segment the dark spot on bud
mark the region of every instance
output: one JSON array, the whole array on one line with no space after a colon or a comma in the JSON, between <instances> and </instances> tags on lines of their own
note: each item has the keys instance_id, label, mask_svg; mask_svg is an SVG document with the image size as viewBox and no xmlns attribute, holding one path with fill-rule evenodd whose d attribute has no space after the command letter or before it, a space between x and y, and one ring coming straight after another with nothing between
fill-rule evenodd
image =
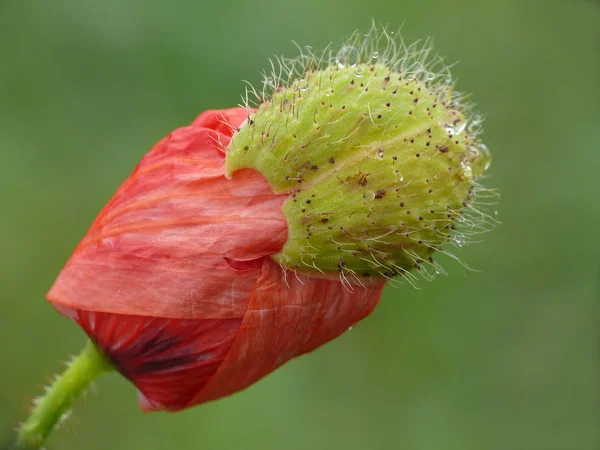
<instances>
[{"instance_id":1,"label":"dark spot on bud","mask_svg":"<svg viewBox=\"0 0 600 450\"><path fill-rule=\"evenodd\" d=\"M326 223L330 220L327 218L323 218L322 220L321 218L321 223L325 224Z\"/></svg>"},{"instance_id":2,"label":"dark spot on bud","mask_svg":"<svg viewBox=\"0 0 600 450\"><path fill-rule=\"evenodd\" d=\"M248 150L249 148L250 147L246 145L245 147L244 145L244 150Z\"/></svg>"},{"instance_id":3,"label":"dark spot on bud","mask_svg":"<svg viewBox=\"0 0 600 450\"><path fill-rule=\"evenodd\" d=\"M307 201L306 199L306 204L311 204L311 200L309 198Z\"/></svg>"},{"instance_id":4,"label":"dark spot on bud","mask_svg":"<svg viewBox=\"0 0 600 450\"><path fill-rule=\"evenodd\" d=\"M382 189L381 189L376 192L375 199L380 199L384 197L386 193L386 191Z\"/></svg>"},{"instance_id":5,"label":"dark spot on bud","mask_svg":"<svg viewBox=\"0 0 600 450\"><path fill-rule=\"evenodd\" d=\"M448 146L443 146L439 148L439 151L443 153L445 153L449 151L449 150Z\"/></svg>"},{"instance_id":6,"label":"dark spot on bud","mask_svg":"<svg viewBox=\"0 0 600 450\"><path fill-rule=\"evenodd\" d=\"M382 117L382 116L380 113L378 116L377 114L377 119L381 119Z\"/></svg>"},{"instance_id":7,"label":"dark spot on bud","mask_svg":"<svg viewBox=\"0 0 600 450\"><path fill-rule=\"evenodd\" d=\"M399 206L400 204L400 207L404 207L405 205L405 203L404 202L400 202Z\"/></svg>"},{"instance_id":8,"label":"dark spot on bud","mask_svg":"<svg viewBox=\"0 0 600 450\"><path fill-rule=\"evenodd\" d=\"M420 154L418 152L415 156L418 158L419 156L420 158Z\"/></svg>"},{"instance_id":9,"label":"dark spot on bud","mask_svg":"<svg viewBox=\"0 0 600 450\"><path fill-rule=\"evenodd\" d=\"M316 165L312 165L310 168L310 170L315 171L317 171L318 170L318 166Z\"/></svg>"},{"instance_id":10,"label":"dark spot on bud","mask_svg":"<svg viewBox=\"0 0 600 450\"><path fill-rule=\"evenodd\" d=\"M423 216L419 216L419 220L421 221L424 220Z\"/></svg>"},{"instance_id":11,"label":"dark spot on bud","mask_svg":"<svg viewBox=\"0 0 600 450\"><path fill-rule=\"evenodd\" d=\"M329 159L329 163L332 164L336 163L335 162L335 157L330 157Z\"/></svg>"},{"instance_id":12,"label":"dark spot on bud","mask_svg":"<svg viewBox=\"0 0 600 450\"><path fill-rule=\"evenodd\" d=\"M408 215L412 214L411 213L411 211L409 210L405 213Z\"/></svg>"}]
</instances>

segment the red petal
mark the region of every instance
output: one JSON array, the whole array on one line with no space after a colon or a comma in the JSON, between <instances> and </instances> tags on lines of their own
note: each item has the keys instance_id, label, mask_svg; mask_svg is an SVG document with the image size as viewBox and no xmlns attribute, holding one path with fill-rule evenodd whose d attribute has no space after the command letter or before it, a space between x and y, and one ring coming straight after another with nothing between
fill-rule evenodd
<instances>
[{"instance_id":1,"label":"red petal","mask_svg":"<svg viewBox=\"0 0 600 450\"><path fill-rule=\"evenodd\" d=\"M191 320L167 319L73 310L58 306L58 310L78 323L103 350L121 373L132 381L140 391L139 403L144 411L161 410L175 411L232 394L250 385L294 357L313 350L338 336L372 312L381 296L384 280L374 280L365 287L355 286L349 291L340 281L311 278L288 271L284 274L279 265L266 258L243 319L219 319Z\"/></svg>"},{"instance_id":2,"label":"red petal","mask_svg":"<svg viewBox=\"0 0 600 450\"><path fill-rule=\"evenodd\" d=\"M379 301L385 280L372 280L366 287L354 286L349 290L338 280L317 279L287 271L284 275L280 266L266 258L262 273L256 284L238 334L227 356L215 375L188 406L219 398L243 389L271 372L293 357L309 352L340 335L350 327L370 314Z\"/></svg>"},{"instance_id":3,"label":"red petal","mask_svg":"<svg viewBox=\"0 0 600 450\"><path fill-rule=\"evenodd\" d=\"M73 310L58 306L57 310L79 324L99 346L117 369L137 386L141 393L140 404L145 411L160 409L177 410L184 408L207 383L224 359L241 324L242 319L208 319L202 320L168 319Z\"/></svg>"},{"instance_id":4,"label":"red petal","mask_svg":"<svg viewBox=\"0 0 600 450\"><path fill-rule=\"evenodd\" d=\"M252 170L238 171L230 181L223 176L224 154L222 148L230 142L231 130L224 120L235 119L237 124L247 116L243 108L202 114L190 127L178 129L157 144L144 158L97 218L57 279L47 297L55 303L72 308L123 314L185 319L241 317L245 311L252 288L260 273L260 267L249 264L243 271L229 262L253 260L280 250L287 238L287 225L280 207L287 196L273 194L269 184L259 173ZM207 124L221 131L205 127Z\"/></svg>"},{"instance_id":5,"label":"red petal","mask_svg":"<svg viewBox=\"0 0 600 450\"><path fill-rule=\"evenodd\" d=\"M97 218L54 284L48 296L58 310L78 322L106 353L118 369L139 388L142 409L178 410L239 391L274 370L289 359L310 351L336 337L370 313L378 302L385 280L374 280L365 287L345 288L339 280L319 279L284 271L267 256L279 251L287 240L287 224L280 208L287 195L274 195L264 177L252 170L237 171L230 181L223 177L224 147L229 143L234 127L246 120L246 110L208 111L198 117L191 126L177 130L161 141L144 158Z\"/></svg>"},{"instance_id":6,"label":"red petal","mask_svg":"<svg viewBox=\"0 0 600 450\"><path fill-rule=\"evenodd\" d=\"M225 110L209 110L202 113L190 124L195 127L206 127L218 131L226 136L231 137L235 128L248 119L249 115L252 110L248 110L239 107Z\"/></svg>"}]
</instances>

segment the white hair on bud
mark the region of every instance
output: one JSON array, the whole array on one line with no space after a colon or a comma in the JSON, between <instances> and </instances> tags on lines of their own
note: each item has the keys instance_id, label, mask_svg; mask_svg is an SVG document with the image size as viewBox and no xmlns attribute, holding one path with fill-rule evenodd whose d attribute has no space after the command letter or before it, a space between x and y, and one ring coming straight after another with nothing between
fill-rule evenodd
<instances>
[{"instance_id":1,"label":"white hair on bud","mask_svg":"<svg viewBox=\"0 0 600 450\"><path fill-rule=\"evenodd\" d=\"M308 72L321 70L329 66L352 67L362 64L382 64L408 78L412 77L425 83L431 91L460 106L463 112L471 106L464 103L465 95L451 88L451 99L447 98L449 87L454 86L450 70L452 66L447 64L439 53L435 52L432 38L428 38L408 44L402 37L400 29L396 32L390 31L384 26L379 26L373 22L367 33L356 30L339 45L335 47L331 42L322 52L315 52L311 46L302 46L294 42L300 54L294 58L287 58L283 56L277 56L269 60L270 70L263 71L263 78L259 89L246 80L246 86L241 105L249 110L271 100L273 93L290 86L294 80L302 80ZM477 124L483 120L478 116Z\"/></svg>"},{"instance_id":2,"label":"white hair on bud","mask_svg":"<svg viewBox=\"0 0 600 450\"><path fill-rule=\"evenodd\" d=\"M246 108L249 122L252 109L273 100L274 94L287 90L293 84L302 92L312 83L320 89L327 90L335 79L335 71L331 78L322 75L327 67L356 68L356 77L362 77L365 65L380 64L399 74L406 80L418 80L449 109L457 109L464 115L467 133L478 146L484 147L477 138L482 132L483 116L473 112L474 104L466 102L467 95L457 91L450 70L451 66L434 49L431 37L408 44L399 32L391 32L384 26L379 26L373 23L367 32L355 31L338 46L330 44L321 52L315 52L312 47L296 45L299 55L295 58L275 57L270 60L270 69L264 72L261 85L256 87L247 81L240 106ZM424 222L442 241L458 247L477 241L480 235L493 229L499 222L490 211L490 207L497 203L499 196L498 190L486 188L474 181L461 211L454 211L439 202L434 208L440 219L428 218ZM439 263L430 258L424 259L408 248L403 249L414 264L414 273L387 260L385 254L376 250L358 257L367 262L383 277L393 281L404 280L416 288L417 279L433 280L437 274L447 274ZM409 228L397 229L367 239L385 243L385 237L392 233L401 234L416 244L424 245L456 261L467 270L473 270L456 256L436 243L413 237L421 228ZM369 281L341 263L338 269L339 278L343 286L351 291ZM301 259L302 265L324 275L323 271L315 264L316 255L305 253ZM292 116L300 114L298 105L292 100L288 110ZM347 130L346 137L328 144L341 143L358 130L358 122L356 128ZM446 223L451 214L454 221L451 225L436 227L436 222ZM296 277L300 280L296 268L281 266L283 270L293 270ZM390 275L390 263L396 271L396 278ZM374 125L373 114L369 107L369 116ZM393 116L389 116L383 126L391 122ZM341 252L353 252L340 247ZM315 248L307 240L307 247ZM271 139L275 141L276 129ZM270 123L263 126L270 130ZM323 139L328 136L324 135L316 139ZM429 158L437 157L436 153ZM349 244L336 243L342 246ZM303 277L309 274L302 272Z\"/></svg>"}]
</instances>

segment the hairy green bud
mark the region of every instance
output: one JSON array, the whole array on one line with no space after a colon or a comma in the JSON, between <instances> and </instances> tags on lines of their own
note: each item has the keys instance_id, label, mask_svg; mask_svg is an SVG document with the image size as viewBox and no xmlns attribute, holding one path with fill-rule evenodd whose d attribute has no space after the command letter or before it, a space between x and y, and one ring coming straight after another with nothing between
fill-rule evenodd
<instances>
[{"instance_id":1,"label":"hairy green bud","mask_svg":"<svg viewBox=\"0 0 600 450\"><path fill-rule=\"evenodd\" d=\"M489 153L477 137L477 130L468 116L468 108L463 107L449 79L439 81L423 62L423 53L429 47L396 49L385 58L363 42L360 46L344 45L336 56L320 66L315 58L301 70L288 72L289 82L274 76L272 91L235 135L228 149L225 168L228 176L238 169L252 168L264 175L275 192L291 194L282 207L289 226L287 243L274 259L287 268L340 273L359 281L361 276L388 276L403 275L427 262L433 263L432 254L452 238L456 222L465 222L465 210L471 207L477 188L476 181L489 165ZM459 244L465 235L456 233L454 240ZM479 228L470 217L469 224Z\"/></svg>"}]
</instances>

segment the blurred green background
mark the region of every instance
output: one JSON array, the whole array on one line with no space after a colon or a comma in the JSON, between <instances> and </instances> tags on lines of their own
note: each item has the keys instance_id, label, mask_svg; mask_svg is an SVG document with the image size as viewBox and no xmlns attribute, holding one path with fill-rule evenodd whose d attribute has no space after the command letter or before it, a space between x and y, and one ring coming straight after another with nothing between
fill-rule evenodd
<instances>
[{"instance_id":1,"label":"blurred green background","mask_svg":"<svg viewBox=\"0 0 600 450\"><path fill-rule=\"evenodd\" d=\"M177 414L142 414L137 408L135 388L117 374L106 375L99 381L100 394L76 408L75 418L51 438L48 448L64 450L242 449L281 450L331 449L482 450L591 450L600 448L599 255L600 203L600 4L594 0L465 2L405 0L199 1L85 0L27 1L0 0L0 124L1 188L0 249L0 430L7 436L12 426L24 418L24 405L69 354L77 352L86 340L79 328L54 312L43 296L100 208L151 145L174 128L187 124L204 109L229 107L239 102L243 78L255 83L274 54L296 55L292 40L320 49L357 29L369 29L372 18L395 29L401 25L408 41L433 35L439 52L460 63L453 69L460 90L469 90L485 115L485 141L495 157L487 184L500 189L499 219L504 223L481 244L460 249L461 258L482 273L465 273L456 262L444 261L450 276L420 284L421 291L406 285L387 289L378 310L354 330L312 354L295 360L241 394Z\"/></svg>"}]
</instances>

